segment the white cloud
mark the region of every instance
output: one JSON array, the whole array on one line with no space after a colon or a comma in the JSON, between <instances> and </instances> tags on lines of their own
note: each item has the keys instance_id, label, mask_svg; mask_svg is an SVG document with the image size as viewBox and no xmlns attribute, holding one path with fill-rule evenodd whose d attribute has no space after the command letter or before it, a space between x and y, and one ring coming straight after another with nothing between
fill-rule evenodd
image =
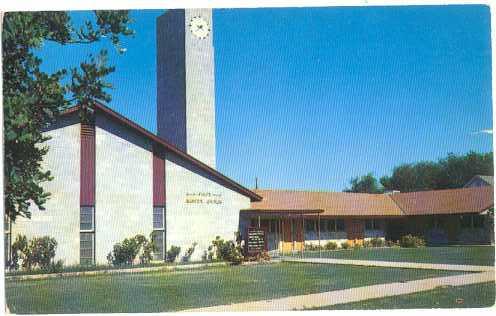
<instances>
[{"instance_id":1,"label":"white cloud","mask_svg":"<svg viewBox=\"0 0 496 316\"><path fill-rule=\"evenodd\" d=\"M491 135L493 134L493 130L491 129L483 129L476 132L471 133L473 134L491 134Z\"/></svg>"}]
</instances>

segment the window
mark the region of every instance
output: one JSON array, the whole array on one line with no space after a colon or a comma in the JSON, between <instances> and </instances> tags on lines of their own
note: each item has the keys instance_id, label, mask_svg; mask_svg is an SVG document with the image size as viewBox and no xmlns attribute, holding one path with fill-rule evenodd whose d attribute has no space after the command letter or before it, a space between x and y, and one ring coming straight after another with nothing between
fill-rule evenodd
<instances>
[{"instance_id":1,"label":"window","mask_svg":"<svg viewBox=\"0 0 496 316\"><path fill-rule=\"evenodd\" d=\"M305 223L305 229L307 232L311 232L315 231L315 220L306 220Z\"/></svg>"},{"instance_id":2,"label":"window","mask_svg":"<svg viewBox=\"0 0 496 316\"><path fill-rule=\"evenodd\" d=\"M472 226L472 216L468 215L464 215L460 217L460 223L462 228L471 228Z\"/></svg>"},{"instance_id":3,"label":"window","mask_svg":"<svg viewBox=\"0 0 496 316\"><path fill-rule=\"evenodd\" d=\"M483 228L484 226L484 216L482 215L464 215L460 217L460 223L462 228Z\"/></svg>"},{"instance_id":4,"label":"window","mask_svg":"<svg viewBox=\"0 0 496 316\"><path fill-rule=\"evenodd\" d=\"M164 207L154 207L153 210L153 228L156 229L164 229Z\"/></svg>"},{"instance_id":5,"label":"window","mask_svg":"<svg viewBox=\"0 0 496 316\"><path fill-rule=\"evenodd\" d=\"M365 225L365 229L368 230L379 230L380 228L380 224L379 220L375 219L368 219L370 220L366 220Z\"/></svg>"},{"instance_id":6,"label":"window","mask_svg":"<svg viewBox=\"0 0 496 316\"><path fill-rule=\"evenodd\" d=\"M155 206L153 209L153 227L152 240L156 247L156 249L153 254L154 260L165 260L165 206Z\"/></svg>"},{"instance_id":7,"label":"window","mask_svg":"<svg viewBox=\"0 0 496 316\"><path fill-rule=\"evenodd\" d=\"M473 222L473 227L476 228L483 228L484 226L484 216L482 215L474 215L472 216Z\"/></svg>"},{"instance_id":8,"label":"window","mask_svg":"<svg viewBox=\"0 0 496 316\"><path fill-rule=\"evenodd\" d=\"M164 260L165 258L164 252L165 244L165 233L164 231L157 230L153 232L152 236L152 240L156 248L156 249L153 254L154 260Z\"/></svg>"},{"instance_id":9,"label":"window","mask_svg":"<svg viewBox=\"0 0 496 316\"><path fill-rule=\"evenodd\" d=\"M336 222L336 231L340 232L345 231L345 224L343 219L337 219Z\"/></svg>"},{"instance_id":10,"label":"window","mask_svg":"<svg viewBox=\"0 0 496 316\"><path fill-rule=\"evenodd\" d=\"M91 233L84 232L80 233L80 264L83 265L90 265L94 263L94 233Z\"/></svg>"},{"instance_id":11,"label":"window","mask_svg":"<svg viewBox=\"0 0 496 316\"><path fill-rule=\"evenodd\" d=\"M331 232L335 232L336 230L336 220L328 220L327 223L327 231Z\"/></svg>"},{"instance_id":12,"label":"window","mask_svg":"<svg viewBox=\"0 0 496 316\"><path fill-rule=\"evenodd\" d=\"M93 231L94 229L94 207L90 206L84 206L80 208L80 230L83 231Z\"/></svg>"},{"instance_id":13,"label":"window","mask_svg":"<svg viewBox=\"0 0 496 316\"><path fill-rule=\"evenodd\" d=\"M273 233L277 232L277 221L275 220L270 220L269 231L269 232Z\"/></svg>"}]
</instances>

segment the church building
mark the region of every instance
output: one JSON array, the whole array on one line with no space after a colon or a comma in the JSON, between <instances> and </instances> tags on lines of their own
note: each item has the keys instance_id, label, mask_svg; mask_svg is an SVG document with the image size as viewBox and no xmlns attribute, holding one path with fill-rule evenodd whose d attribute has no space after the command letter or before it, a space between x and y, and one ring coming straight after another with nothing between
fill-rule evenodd
<instances>
[{"instance_id":1,"label":"church building","mask_svg":"<svg viewBox=\"0 0 496 316\"><path fill-rule=\"evenodd\" d=\"M159 249L154 254L155 260L164 260L166 251L173 245L185 250L197 242L192 260L199 260L215 237L232 240L238 230L246 240L248 227L258 227L266 232L266 249L286 252L302 250L306 243L340 242L349 240L358 243L368 238L397 238L406 232L433 234L433 241L488 243L492 237L484 232L494 224L483 221L484 215L493 210L493 185L442 191L385 194L368 194L266 190L250 190L216 170L215 112L213 25L211 9L189 9L185 10L169 10L157 19L157 134L152 133L103 104L96 104L90 121L80 121L80 106L67 109L45 133L52 138L47 143L49 150L42 164L55 178L43 186L51 195L44 210L31 207L32 219L19 218L5 229L8 245L19 233L28 237L53 236L58 243L55 260L62 259L66 265L107 263L107 255L116 243L138 234L151 235Z\"/></svg>"}]
</instances>

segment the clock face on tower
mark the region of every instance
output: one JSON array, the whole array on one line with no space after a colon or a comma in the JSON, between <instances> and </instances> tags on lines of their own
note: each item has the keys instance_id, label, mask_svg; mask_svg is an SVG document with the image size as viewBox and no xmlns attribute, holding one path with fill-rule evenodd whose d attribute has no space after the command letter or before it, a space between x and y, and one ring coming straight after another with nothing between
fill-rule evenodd
<instances>
[{"instance_id":1,"label":"clock face on tower","mask_svg":"<svg viewBox=\"0 0 496 316\"><path fill-rule=\"evenodd\" d=\"M209 25L207 21L203 18L200 16L196 16L191 19L189 24L190 30L197 38L204 39L208 36L211 30Z\"/></svg>"}]
</instances>

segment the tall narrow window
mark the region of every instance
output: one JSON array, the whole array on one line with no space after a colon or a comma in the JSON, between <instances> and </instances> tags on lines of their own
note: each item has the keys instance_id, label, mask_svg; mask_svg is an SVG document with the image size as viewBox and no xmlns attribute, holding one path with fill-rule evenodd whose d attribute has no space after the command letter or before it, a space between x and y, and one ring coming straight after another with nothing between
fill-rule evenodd
<instances>
[{"instance_id":1,"label":"tall narrow window","mask_svg":"<svg viewBox=\"0 0 496 316\"><path fill-rule=\"evenodd\" d=\"M80 209L80 265L90 265L94 263L94 212L95 208L92 206L81 206Z\"/></svg>"},{"instance_id":2,"label":"tall narrow window","mask_svg":"<svg viewBox=\"0 0 496 316\"><path fill-rule=\"evenodd\" d=\"M84 232L80 233L80 264L83 265L90 265L94 263L94 233L82 233Z\"/></svg>"},{"instance_id":3,"label":"tall narrow window","mask_svg":"<svg viewBox=\"0 0 496 316\"><path fill-rule=\"evenodd\" d=\"M83 231L93 231L94 229L94 207L86 206L84 206L80 208L80 230Z\"/></svg>"},{"instance_id":4,"label":"tall narrow window","mask_svg":"<svg viewBox=\"0 0 496 316\"><path fill-rule=\"evenodd\" d=\"M153 208L153 230L152 239L154 243L156 248L154 252L154 260L165 260L165 207L161 206L157 206Z\"/></svg>"}]
</instances>

